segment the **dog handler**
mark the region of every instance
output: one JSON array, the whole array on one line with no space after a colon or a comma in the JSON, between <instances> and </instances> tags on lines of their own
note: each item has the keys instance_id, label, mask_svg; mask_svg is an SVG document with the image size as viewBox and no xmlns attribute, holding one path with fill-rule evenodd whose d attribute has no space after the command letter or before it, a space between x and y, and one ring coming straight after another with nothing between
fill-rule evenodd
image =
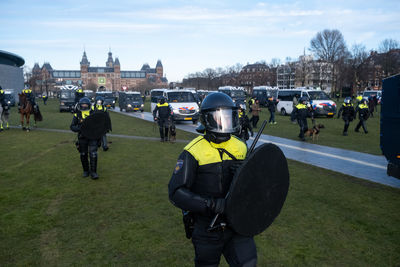
<instances>
[{"instance_id":1,"label":"dog handler","mask_svg":"<svg viewBox=\"0 0 400 267\"><path fill-rule=\"evenodd\" d=\"M347 133L350 122L354 119L355 113L354 107L352 103L351 104L351 99L350 97L346 97L344 100L344 102L339 110L337 118L339 119L341 115L344 121L344 123L343 136L347 136L349 134Z\"/></svg>"},{"instance_id":2,"label":"dog handler","mask_svg":"<svg viewBox=\"0 0 400 267\"><path fill-rule=\"evenodd\" d=\"M161 97L159 102L156 106L153 112L154 121L157 121L159 126L160 136L160 140L161 142L168 141L168 137L169 123L171 119L171 112L172 112L171 108L167 102L166 101L164 97ZM158 117L157 115L158 112Z\"/></svg>"},{"instance_id":3,"label":"dog handler","mask_svg":"<svg viewBox=\"0 0 400 267\"><path fill-rule=\"evenodd\" d=\"M228 226L216 229L216 231L207 231L208 227L215 214L221 214L216 224L227 220L224 215L225 207L225 197L237 168L241 165L247 154L247 148L245 143L232 135L239 130L238 110L230 97L225 94L217 92L209 94L203 101L200 110L200 120L205 129L205 134L196 138L188 144L180 155L168 186L170 200L177 207L184 211L184 217L186 236L192 239L195 252L195 266L218 266L222 254L230 266L256 266L257 260L257 255L255 243L253 237L242 236L234 231Z\"/></svg>"}]
</instances>

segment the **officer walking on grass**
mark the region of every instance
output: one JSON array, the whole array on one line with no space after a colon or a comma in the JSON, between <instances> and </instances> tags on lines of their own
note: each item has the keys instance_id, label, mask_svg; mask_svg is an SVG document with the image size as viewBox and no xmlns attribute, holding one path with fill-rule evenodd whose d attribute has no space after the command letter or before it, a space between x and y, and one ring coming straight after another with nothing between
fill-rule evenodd
<instances>
[{"instance_id":1,"label":"officer walking on grass","mask_svg":"<svg viewBox=\"0 0 400 267\"><path fill-rule=\"evenodd\" d=\"M109 117L109 114L106 107L104 105L104 98L101 96L97 96L95 100L95 104L91 107L92 113L98 112L102 112L106 113L107 117ZM107 141L107 137L105 133L102 137L101 142L101 146L102 144L103 151L107 151L109 149ZM110 131L112 131L112 128L111 123L110 123L109 128L108 126L107 132ZM111 121L111 120L108 121L112 122Z\"/></svg>"},{"instance_id":2,"label":"officer walking on grass","mask_svg":"<svg viewBox=\"0 0 400 267\"><path fill-rule=\"evenodd\" d=\"M273 96L270 96L267 103L268 109L270 113L269 123L272 124L277 124L277 122L275 120L275 116L276 106L278 102Z\"/></svg>"},{"instance_id":3,"label":"officer walking on grass","mask_svg":"<svg viewBox=\"0 0 400 267\"><path fill-rule=\"evenodd\" d=\"M200 120L205 130L205 134L196 138L188 144L180 155L168 186L170 200L177 207L183 210L186 233L187 238L191 237L195 252L195 266L218 266L222 254L230 266L256 266L257 258L256 246L253 237L245 237L235 232L229 227L220 227L213 231L207 231L208 227L215 214L221 214L216 223L218 226L222 222L227 222L224 215L225 207L225 196L228 191L235 172L245 159L247 152L246 144L231 134L238 132L239 127L238 110L231 98L225 94L217 92L209 94L203 101L200 110Z\"/></svg>"},{"instance_id":4,"label":"officer walking on grass","mask_svg":"<svg viewBox=\"0 0 400 267\"><path fill-rule=\"evenodd\" d=\"M100 140L89 139L85 137L81 134L81 127L85 119L91 115L93 111L90 109L91 104L89 98L85 97L80 99L77 107L76 114L75 112L70 127L71 130L78 133L78 144L77 144L83 169L83 177L88 177L90 173L92 179L98 179L99 177L97 173L97 162L98 158L97 151L98 143ZM88 155L90 158L90 170L89 166Z\"/></svg>"},{"instance_id":5,"label":"officer walking on grass","mask_svg":"<svg viewBox=\"0 0 400 267\"><path fill-rule=\"evenodd\" d=\"M291 119L293 122L296 118L300 128L300 132L298 137L303 141L305 141L304 134L308 129L307 117L312 117L312 114L307 104L307 98L303 97L299 98L299 102L294 108L291 114Z\"/></svg>"},{"instance_id":6,"label":"officer walking on grass","mask_svg":"<svg viewBox=\"0 0 400 267\"><path fill-rule=\"evenodd\" d=\"M359 132L359 128L362 126L363 129L366 134L368 133L366 122L369 116L369 111L368 102L366 99L362 99L360 104L356 107L355 111L355 115L356 115L358 111L359 115L359 122L356 127L355 130L355 132Z\"/></svg>"},{"instance_id":7,"label":"officer walking on grass","mask_svg":"<svg viewBox=\"0 0 400 267\"><path fill-rule=\"evenodd\" d=\"M343 104L339 110L337 118L339 119L341 115L345 123L344 125L343 136L347 136L349 134L347 133L349 126L350 122L354 119L355 115L355 112L353 104L351 102L351 97L346 97Z\"/></svg>"},{"instance_id":8,"label":"officer walking on grass","mask_svg":"<svg viewBox=\"0 0 400 267\"><path fill-rule=\"evenodd\" d=\"M160 136L160 140L161 142L168 141L168 132L170 124L171 116L172 111L171 108L164 97L161 97L159 102L156 106L153 112L154 121L158 121Z\"/></svg>"}]
</instances>

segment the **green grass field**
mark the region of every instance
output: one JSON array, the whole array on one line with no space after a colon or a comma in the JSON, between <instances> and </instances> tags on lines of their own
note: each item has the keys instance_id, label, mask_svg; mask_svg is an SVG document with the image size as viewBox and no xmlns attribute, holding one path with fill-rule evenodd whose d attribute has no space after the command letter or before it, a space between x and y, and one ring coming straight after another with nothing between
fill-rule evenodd
<instances>
[{"instance_id":1,"label":"green grass field","mask_svg":"<svg viewBox=\"0 0 400 267\"><path fill-rule=\"evenodd\" d=\"M0 266L192 266L194 254L191 242L185 238L180 211L168 202L167 186L177 158L185 145L145 141L141 141L113 138L110 150L106 152L99 151L99 181L94 181L81 177L82 171L79 160L79 155L73 144L76 134L36 131L24 132L18 128L0 133ZM280 215L270 228L255 238L257 247L260 266L398 266L400 262L400 190L379 185L289 160L291 182L288 197ZM114 133L151 136L153 132L151 123L144 123L134 118L113 114ZM68 129L71 115L41 105L45 120L38 126L46 128Z\"/></svg>"}]
</instances>

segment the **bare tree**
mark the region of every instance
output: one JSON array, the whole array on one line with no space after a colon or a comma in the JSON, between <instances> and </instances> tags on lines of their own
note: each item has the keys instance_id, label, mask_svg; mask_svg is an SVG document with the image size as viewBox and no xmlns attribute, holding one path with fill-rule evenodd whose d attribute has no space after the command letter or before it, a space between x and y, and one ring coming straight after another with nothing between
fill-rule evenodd
<instances>
[{"instance_id":1,"label":"bare tree","mask_svg":"<svg viewBox=\"0 0 400 267\"><path fill-rule=\"evenodd\" d=\"M281 66L281 60L278 58L272 58L271 60L270 67L275 68L277 68L280 64Z\"/></svg>"},{"instance_id":2,"label":"bare tree","mask_svg":"<svg viewBox=\"0 0 400 267\"><path fill-rule=\"evenodd\" d=\"M353 95L355 88L357 92L358 91L361 90L362 82L363 81L367 80L367 71L368 65L367 67L366 62L368 58L368 54L366 50L366 47L362 44L354 44L351 49L351 58L350 62L352 73L352 84L353 92L351 92Z\"/></svg>"},{"instance_id":3,"label":"bare tree","mask_svg":"<svg viewBox=\"0 0 400 267\"><path fill-rule=\"evenodd\" d=\"M397 49L399 48L399 44L396 40L388 38L388 39L383 40L380 44L379 48L379 52L382 53L386 53L390 51L390 50Z\"/></svg>"},{"instance_id":4,"label":"bare tree","mask_svg":"<svg viewBox=\"0 0 400 267\"><path fill-rule=\"evenodd\" d=\"M332 87L338 90L335 77L336 78L340 75L338 65L341 60L347 55L347 49L342 33L338 30L334 29L332 30L326 29L321 32L318 32L315 37L311 40L310 45L310 51L313 52L316 57L321 60L331 64L332 68Z\"/></svg>"},{"instance_id":5,"label":"bare tree","mask_svg":"<svg viewBox=\"0 0 400 267\"><path fill-rule=\"evenodd\" d=\"M399 49L399 44L396 40L392 39L386 39L381 42L381 43L379 47L379 51L381 52L382 56L382 61L381 63L383 67L384 76L387 77L396 73L400 68L400 61L399 54L395 50Z\"/></svg>"}]
</instances>

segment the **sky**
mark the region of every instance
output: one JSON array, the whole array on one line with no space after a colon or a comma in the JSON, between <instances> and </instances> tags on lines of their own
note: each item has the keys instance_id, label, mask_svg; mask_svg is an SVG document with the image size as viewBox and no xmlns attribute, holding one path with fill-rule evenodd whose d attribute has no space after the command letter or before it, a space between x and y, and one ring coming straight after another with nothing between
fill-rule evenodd
<instances>
[{"instance_id":1,"label":"sky","mask_svg":"<svg viewBox=\"0 0 400 267\"><path fill-rule=\"evenodd\" d=\"M41 67L44 62L49 62L54 69L63 70L79 70L79 63L85 50L91 66L105 66L109 50L120 60L121 70L138 70L147 62L153 69L158 59L162 61L165 75L169 81L180 81L188 75L208 68L227 67L239 63L244 65L261 61L270 62L272 58L278 58L284 63L287 57L294 59L305 53L309 54L310 41L317 33L326 29L337 29L342 33L349 48L355 44L364 44L368 50L376 50L384 39L391 38L400 42L400 0L348 0L324 1L320 0L300 1L227 1L193 0L189 1L127 0L80 0L45 1L41 0L0 0L0 49L17 54L25 59L25 65L31 68L37 62Z\"/></svg>"}]
</instances>

